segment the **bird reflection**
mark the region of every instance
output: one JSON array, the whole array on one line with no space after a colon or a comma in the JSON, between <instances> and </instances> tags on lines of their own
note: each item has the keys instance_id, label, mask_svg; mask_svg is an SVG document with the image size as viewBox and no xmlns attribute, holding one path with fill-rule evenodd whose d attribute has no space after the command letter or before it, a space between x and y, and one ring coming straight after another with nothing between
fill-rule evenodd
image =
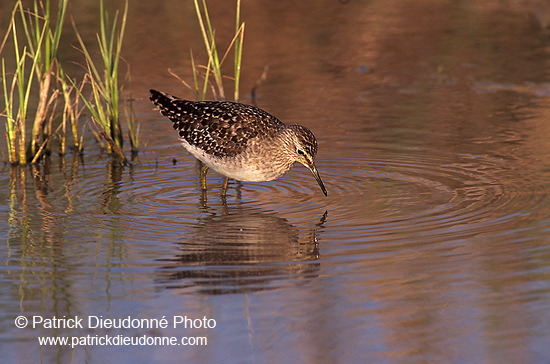
<instances>
[{"instance_id":1,"label":"bird reflection","mask_svg":"<svg viewBox=\"0 0 550 364\"><path fill-rule=\"evenodd\" d=\"M170 259L163 260L166 264L157 271L156 281L161 287L189 291L198 291L208 294L220 294L256 291L275 288L281 279L298 283L317 277L319 268L319 252L317 235L326 218L326 211L314 228L307 231L301 231L287 220L275 214L256 210L241 209L222 215L210 215L200 220L191 233L186 235L179 245L181 253Z\"/></svg>"}]
</instances>

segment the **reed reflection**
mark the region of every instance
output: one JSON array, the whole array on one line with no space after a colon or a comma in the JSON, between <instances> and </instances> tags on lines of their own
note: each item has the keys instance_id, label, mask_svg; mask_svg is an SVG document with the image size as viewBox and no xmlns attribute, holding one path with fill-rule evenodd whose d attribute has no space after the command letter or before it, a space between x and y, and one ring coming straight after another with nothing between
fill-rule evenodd
<instances>
[{"instance_id":1,"label":"reed reflection","mask_svg":"<svg viewBox=\"0 0 550 364\"><path fill-rule=\"evenodd\" d=\"M221 215L209 215L203 219L178 243L181 253L169 259L163 261L167 263L157 271L157 283L166 288L187 291L197 291L208 294L220 294L257 291L275 288L277 280L293 280L295 284L317 277L320 266L318 261L319 257L318 234L322 231L327 213L323 214L314 228L308 231L302 231L288 221L274 213L244 208Z\"/></svg>"}]
</instances>

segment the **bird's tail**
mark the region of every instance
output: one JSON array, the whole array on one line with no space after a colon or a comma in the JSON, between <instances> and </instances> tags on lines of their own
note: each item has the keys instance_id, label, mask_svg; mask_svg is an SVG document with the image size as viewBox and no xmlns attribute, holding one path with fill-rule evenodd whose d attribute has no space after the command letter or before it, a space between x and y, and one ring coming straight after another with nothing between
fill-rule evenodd
<instances>
[{"instance_id":1,"label":"bird's tail","mask_svg":"<svg viewBox=\"0 0 550 364\"><path fill-rule=\"evenodd\" d=\"M159 109L162 114L166 116L170 116L170 111L173 107L172 101L176 99L174 96L155 90L151 89L150 92L151 94L150 99Z\"/></svg>"}]
</instances>

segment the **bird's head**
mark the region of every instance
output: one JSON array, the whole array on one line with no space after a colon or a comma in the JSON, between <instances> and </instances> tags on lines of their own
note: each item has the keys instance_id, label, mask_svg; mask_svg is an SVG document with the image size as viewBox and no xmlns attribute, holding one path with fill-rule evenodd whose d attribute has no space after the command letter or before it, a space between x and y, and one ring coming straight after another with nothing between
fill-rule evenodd
<instances>
[{"instance_id":1,"label":"bird's head","mask_svg":"<svg viewBox=\"0 0 550 364\"><path fill-rule=\"evenodd\" d=\"M295 160L303 165L310 170L316 180L325 196L327 196L327 192L314 163L317 150L317 142L313 133L308 129L300 125L291 125L287 127L293 131L293 135L292 139L293 143L293 156Z\"/></svg>"}]
</instances>

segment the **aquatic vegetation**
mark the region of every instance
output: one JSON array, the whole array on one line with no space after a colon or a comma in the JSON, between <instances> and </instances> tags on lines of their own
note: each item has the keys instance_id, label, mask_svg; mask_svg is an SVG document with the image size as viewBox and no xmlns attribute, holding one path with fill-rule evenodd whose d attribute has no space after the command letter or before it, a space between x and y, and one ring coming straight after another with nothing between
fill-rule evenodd
<instances>
[{"instance_id":1,"label":"aquatic vegetation","mask_svg":"<svg viewBox=\"0 0 550 364\"><path fill-rule=\"evenodd\" d=\"M92 94L91 101L84 97L82 99L94 122L99 128L99 134L106 143L109 152L125 160L123 149L123 135L120 120L120 94L122 90L119 80L119 66L128 10L128 2L126 2L120 23L118 10L115 14L113 21L110 21L108 12L104 10L104 1L100 0L100 30L97 39L102 62L102 67L96 64L92 55L73 22L73 26L82 51L86 60L86 77L84 82L88 82ZM135 125L132 121L130 134L136 131Z\"/></svg>"},{"instance_id":2,"label":"aquatic vegetation","mask_svg":"<svg viewBox=\"0 0 550 364\"><path fill-rule=\"evenodd\" d=\"M96 65L91 51L85 44L73 21L73 25L85 60L86 73L80 82L66 74L58 57L58 50L66 14L68 0L58 0L55 17L51 10L50 0L34 0L31 9L24 8L22 0L18 0L13 9L9 25L0 47L2 56L1 85L3 91L1 115L5 120L5 134L7 142L7 162L13 165L39 162L41 157L52 153L52 140L56 138L59 142L58 154L64 154L70 149L68 138L72 136L73 149L80 153L83 149L83 133L80 125L83 108L89 111L94 127L94 134L112 155L124 160L122 127L120 121L120 110L124 108L132 153L137 152L139 141L139 126L135 120L131 101L121 106L122 83L119 78L119 65L128 9L127 1L120 20L118 10L111 22L101 0L100 7L98 46L102 64ZM10 64L14 64L13 71L7 69Z\"/></svg>"},{"instance_id":3,"label":"aquatic vegetation","mask_svg":"<svg viewBox=\"0 0 550 364\"><path fill-rule=\"evenodd\" d=\"M60 70L60 66L57 60L57 53L68 0L59 0L57 16L52 20L49 0L44 3L40 1L35 1L32 11L24 9L20 0L15 4L10 21L9 27L4 37L0 51L4 50L10 38L13 47L15 70L12 74L6 71L6 60L2 56L2 79L4 110L2 114L6 117L6 134L8 149L8 161L13 164L25 164L29 161L36 161L42 153L50 153L49 143L51 134L52 122L51 114L57 98L59 91L53 89L52 84L57 80L63 82L58 76ZM29 115L31 93L38 87L38 101L31 130L30 143L27 143L27 131L26 120Z\"/></svg>"},{"instance_id":4,"label":"aquatic vegetation","mask_svg":"<svg viewBox=\"0 0 550 364\"><path fill-rule=\"evenodd\" d=\"M197 67L191 50L191 60L193 73L195 96L197 100L205 100L210 83L210 76L214 77L214 83L215 87L211 87L215 98L226 99L226 94L223 80L225 76L222 71L222 66L233 49L233 76L229 77L233 82L233 100L239 101L239 91L245 24L240 19L241 0L237 0L236 4L235 21L235 32L231 41L220 60L218 49L218 45L215 38L215 33L207 7L206 0L194 0L194 4L197 16L205 49L208 55L207 66ZM204 69L203 82L201 87L198 76L200 68Z\"/></svg>"}]
</instances>

